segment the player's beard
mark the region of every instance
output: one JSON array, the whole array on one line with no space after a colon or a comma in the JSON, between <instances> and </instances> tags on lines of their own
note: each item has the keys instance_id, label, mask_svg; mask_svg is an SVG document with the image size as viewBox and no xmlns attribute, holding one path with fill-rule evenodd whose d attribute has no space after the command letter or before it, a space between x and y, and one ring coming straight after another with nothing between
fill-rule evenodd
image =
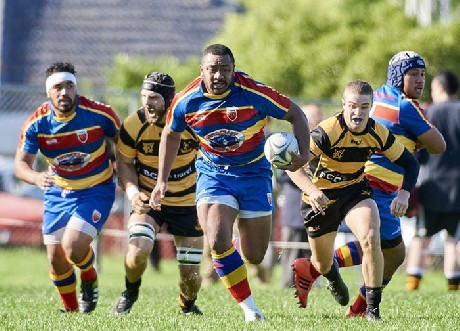
<instances>
[{"instance_id":1,"label":"player's beard","mask_svg":"<svg viewBox=\"0 0 460 331\"><path fill-rule=\"evenodd\" d=\"M74 108L76 104L76 100L75 99L73 100L70 98L65 98L65 100L69 102L65 103L62 103L60 102L64 100L64 97L63 100L60 100L56 103L58 104L53 104L54 108L63 114L66 114L71 112Z\"/></svg>"}]
</instances>

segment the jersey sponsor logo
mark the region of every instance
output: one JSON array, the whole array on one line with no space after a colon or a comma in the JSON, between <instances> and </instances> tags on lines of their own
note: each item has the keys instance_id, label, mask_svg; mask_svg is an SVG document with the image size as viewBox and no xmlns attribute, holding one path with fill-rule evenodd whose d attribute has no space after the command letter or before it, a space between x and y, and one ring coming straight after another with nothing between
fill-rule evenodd
<instances>
[{"instance_id":1,"label":"jersey sponsor logo","mask_svg":"<svg viewBox=\"0 0 460 331\"><path fill-rule=\"evenodd\" d=\"M83 144L87 142L88 138L88 133L86 129L81 129L83 130L78 130L76 133L78 140Z\"/></svg>"},{"instance_id":2,"label":"jersey sponsor logo","mask_svg":"<svg viewBox=\"0 0 460 331\"><path fill-rule=\"evenodd\" d=\"M231 152L237 150L243 143L244 139L244 135L240 132L232 130L226 129L220 129L209 133L204 137L209 143L212 148L218 152Z\"/></svg>"},{"instance_id":3,"label":"jersey sponsor logo","mask_svg":"<svg viewBox=\"0 0 460 331\"><path fill-rule=\"evenodd\" d=\"M346 178L340 174L336 172L327 172L323 170L318 174L318 178L320 178L325 179L333 183L337 183L346 180Z\"/></svg>"},{"instance_id":4,"label":"jersey sponsor logo","mask_svg":"<svg viewBox=\"0 0 460 331\"><path fill-rule=\"evenodd\" d=\"M87 165L90 159L90 154L86 153L78 152L69 152L71 153L66 153L58 156L53 160L53 164L63 170L71 172L76 171L81 169Z\"/></svg>"},{"instance_id":5,"label":"jersey sponsor logo","mask_svg":"<svg viewBox=\"0 0 460 331\"><path fill-rule=\"evenodd\" d=\"M142 169L142 174L145 176L154 180L157 180L157 176L158 176L156 172L147 170L148 169Z\"/></svg>"},{"instance_id":6,"label":"jersey sponsor logo","mask_svg":"<svg viewBox=\"0 0 460 331\"><path fill-rule=\"evenodd\" d=\"M46 144L49 145L53 145L58 143L58 140L55 138L49 138L51 139L46 139Z\"/></svg>"},{"instance_id":7,"label":"jersey sponsor logo","mask_svg":"<svg viewBox=\"0 0 460 331\"><path fill-rule=\"evenodd\" d=\"M93 210L92 216L92 220L95 224L96 223L101 219L101 213L97 210Z\"/></svg>"},{"instance_id":8,"label":"jersey sponsor logo","mask_svg":"<svg viewBox=\"0 0 460 331\"><path fill-rule=\"evenodd\" d=\"M238 115L236 107L230 107L226 109L226 114L229 119L229 120L234 121L237 119L237 115Z\"/></svg>"},{"instance_id":9,"label":"jersey sponsor logo","mask_svg":"<svg viewBox=\"0 0 460 331\"><path fill-rule=\"evenodd\" d=\"M353 144L358 145L358 146L362 144L362 140L356 140L352 138L351 140L351 144Z\"/></svg>"}]
</instances>

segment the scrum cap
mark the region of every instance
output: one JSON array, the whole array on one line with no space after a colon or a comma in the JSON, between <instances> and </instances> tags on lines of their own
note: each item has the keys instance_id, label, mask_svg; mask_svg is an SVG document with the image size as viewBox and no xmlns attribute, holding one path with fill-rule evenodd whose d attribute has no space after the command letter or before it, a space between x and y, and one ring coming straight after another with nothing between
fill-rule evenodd
<instances>
[{"instance_id":1,"label":"scrum cap","mask_svg":"<svg viewBox=\"0 0 460 331\"><path fill-rule=\"evenodd\" d=\"M168 109L174 96L175 92L175 85L174 80L167 74L158 72L154 72L147 75L144 79L142 85L142 89L155 92L160 94L163 96L165 104L165 109Z\"/></svg>"},{"instance_id":2,"label":"scrum cap","mask_svg":"<svg viewBox=\"0 0 460 331\"><path fill-rule=\"evenodd\" d=\"M403 78L407 71L413 68L425 68L425 62L422 57L418 54L412 51L402 51L393 56L389 63L388 67L387 80L387 84L398 88L402 89L403 85Z\"/></svg>"}]
</instances>

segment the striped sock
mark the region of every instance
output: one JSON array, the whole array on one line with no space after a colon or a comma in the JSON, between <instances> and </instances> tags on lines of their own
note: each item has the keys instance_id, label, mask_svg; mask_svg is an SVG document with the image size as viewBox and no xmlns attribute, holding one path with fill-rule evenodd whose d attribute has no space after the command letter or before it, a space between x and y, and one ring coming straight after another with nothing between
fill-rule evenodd
<instances>
[{"instance_id":1,"label":"striped sock","mask_svg":"<svg viewBox=\"0 0 460 331\"><path fill-rule=\"evenodd\" d=\"M340 267L348 267L362 264L362 253L358 246L358 242L352 241L354 242L349 242L342 246L336 249L334 253L334 258L338 263Z\"/></svg>"},{"instance_id":2,"label":"striped sock","mask_svg":"<svg viewBox=\"0 0 460 331\"><path fill-rule=\"evenodd\" d=\"M97 274L95 268L94 269L95 256L94 252L91 246L90 247L86 257L80 262L74 264L81 270L80 276L82 281L92 281L96 279L97 278Z\"/></svg>"},{"instance_id":3,"label":"striped sock","mask_svg":"<svg viewBox=\"0 0 460 331\"><path fill-rule=\"evenodd\" d=\"M73 266L65 273L60 275L54 274L50 272L50 277L57 291L60 295L61 301L66 311L78 311L78 304L76 290L76 277Z\"/></svg>"},{"instance_id":4,"label":"striped sock","mask_svg":"<svg viewBox=\"0 0 460 331\"><path fill-rule=\"evenodd\" d=\"M221 254L212 254L212 259L215 270L218 275L234 299L239 303L243 301L251 295L251 291L247 277L247 269L240 255L233 246L228 250Z\"/></svg>"}]
</instances>

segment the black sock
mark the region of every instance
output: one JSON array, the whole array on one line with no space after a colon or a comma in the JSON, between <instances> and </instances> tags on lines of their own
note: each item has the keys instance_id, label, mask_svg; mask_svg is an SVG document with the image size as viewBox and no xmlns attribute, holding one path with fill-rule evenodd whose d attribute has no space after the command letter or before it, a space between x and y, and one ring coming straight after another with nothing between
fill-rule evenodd
<instances>
[{"instance_id":1,"label":"black sock","mask_svg":"<svg viewBox=\"0 0 460 331\"><path fill-rule=\"evenodd\" d=\"M323 276L331 282L333 282L341 278L339 271L339 269L334 261L329 272L323 275Z\"/></svg>"},{"instance_id":2,"label":"black sock","mask_svg":"<svg viewBox=\"0 0 460 331\"><path fill-rule=\"evenodd\" d=\"M371 310L377 308L378 310L381 300L382 292L382 288L380 287L373 288L369 287L366 287L366 298L367 310Z\"/></svg>"},{"instance_id":3,"label":"black sock","mask_svg":"<svg viewBox=\"0 0 460 331\"><path fill-rule=\"evenodd\" d=\"M129 282L127 278L125 276L125 281L126 289L133 292L138 292L141 285L141 279L133 283Z\"/></svg>"}]
</instances>

